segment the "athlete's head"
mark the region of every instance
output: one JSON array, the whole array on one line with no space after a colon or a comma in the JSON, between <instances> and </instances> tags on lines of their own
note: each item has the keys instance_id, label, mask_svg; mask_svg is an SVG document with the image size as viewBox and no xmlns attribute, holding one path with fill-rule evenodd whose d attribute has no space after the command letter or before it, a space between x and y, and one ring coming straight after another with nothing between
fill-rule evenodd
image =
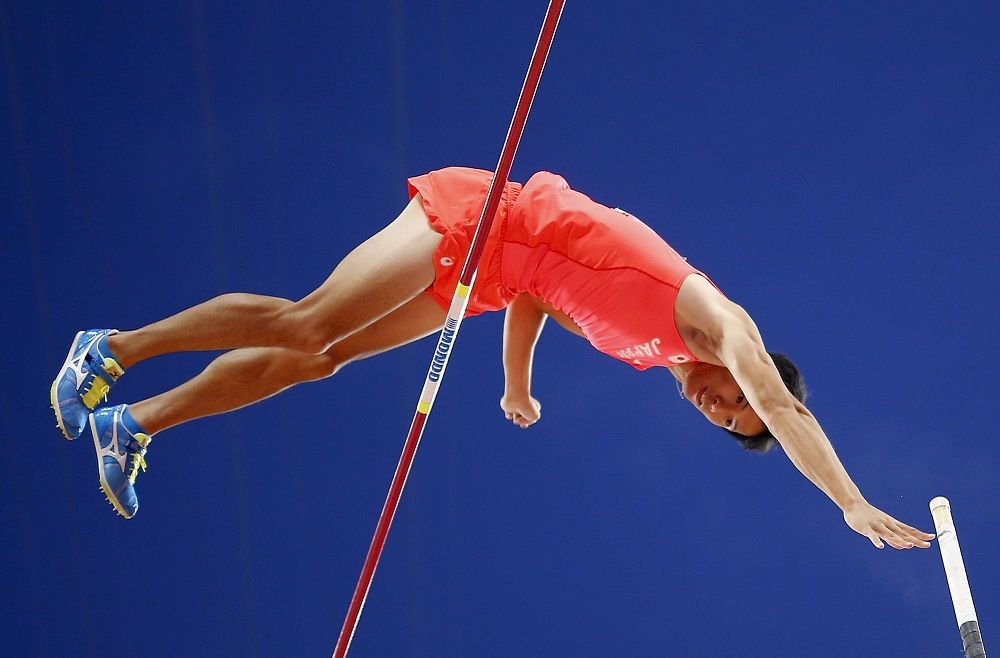
<instances>
[{"instance_id":1,"label":"athlete's head","mask_svg":"<svg viewBox=\"0 0 1000 658\"><path fill-rule=\"evenodd\" d=\"M702 362L696 364L688 371L684 386L683 395L694 406L713 424L723 428L746 449L763 453L771 449L776 443L775 438L747 402L740 387L728 369ZM769 353L787 389L799 402L805 402L807 394L804 378L793 362L783 354Z\"/></svg>"}]
</instances>

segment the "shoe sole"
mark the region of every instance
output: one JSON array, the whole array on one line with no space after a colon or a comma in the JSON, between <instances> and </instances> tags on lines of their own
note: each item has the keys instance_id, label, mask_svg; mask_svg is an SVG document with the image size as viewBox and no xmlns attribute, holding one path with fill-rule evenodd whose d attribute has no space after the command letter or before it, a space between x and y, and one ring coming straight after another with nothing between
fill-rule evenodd
<instances>
[{"instance_id":1,"label":"shoe sole","mask_svg":"<svg viewBox=\"0 0 1000 658\"><path fill-rule=\"evenodd\" d=\"M107 501L115 510L118 515L126 519L131 519L131 518L113 495L111 488L105 477L101 452L101 448L100 439L96 427L93 414L88 415L88 423L90 427L95 447L99 473L100 487Z\"/></svg>"},{"instance_id":2,"label":"shoe sole","mask_svg":"<svg viewBox=\"0 0 1000 658\"><path fill-rule=\"evenodd\" d=\"M84 332L80 331L76 335L71 343L67 356L57 376L54 380L50 388L50 403L56 418L57 426L67 440L73 440L78 437L70 436L65 427L59 408L57 393L58 385L71 361L72 361L74 350L80 338Z\"/></svg>"}]
</instances>

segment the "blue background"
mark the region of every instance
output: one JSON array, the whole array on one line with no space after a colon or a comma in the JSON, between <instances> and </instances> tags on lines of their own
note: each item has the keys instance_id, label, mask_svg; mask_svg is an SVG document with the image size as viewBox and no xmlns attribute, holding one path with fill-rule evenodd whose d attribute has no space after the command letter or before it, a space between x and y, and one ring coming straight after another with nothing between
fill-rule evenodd
<instances>
[{"instance_id":1,"label":"blue background","mask_svg":"<svg viewBox=\"0 0 1000 658\"><path fill-rule=\"evenodd\" d=\"M430 359L433 338L349 367L330 380L297 388L252 408L159 434L139 485L142 513L125 523L101 500L89 439L66 444L54 426L46 393L75 330L95 326L134 328L223 292L241 290L298 298L310 291L352 247L387 223L405 205L405 177L451 164L494 167L545 8L545 2L84 3L1 1L0 215L3 334L0 640L4 656L326 656L332 650ZM1000 642L998 423L997 215L1000 211L1000 14L995 3L850 3L588 2L569 0L511 178L553 169L595 199L639 215L752 313L770 348L791 353L808 377L814 410L867 498L908 523L931 529L928 499L943 493L952 501L987 646ZM763 457L744 452L679 399L666 371L635 372L552 325L538 345L534 386L545 416L527 432L510 427L499 410L501 313L465 323L353 645L352 656L959 656L959 639L938 551L878 551L846 527L837 508L797 473L780 452ZM213 355L184 353L141 364L114 389L115 401L139 400L193 376Z\"/></svg>"}]
</instances>

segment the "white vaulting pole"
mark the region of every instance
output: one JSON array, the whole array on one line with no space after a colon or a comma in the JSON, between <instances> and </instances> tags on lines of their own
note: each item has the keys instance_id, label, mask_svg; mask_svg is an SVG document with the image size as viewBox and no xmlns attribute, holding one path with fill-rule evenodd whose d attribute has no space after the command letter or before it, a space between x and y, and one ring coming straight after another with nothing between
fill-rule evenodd
<instances>
[{"instance_id":1,"label":"white vaulting pole","mask_svg":"<svg viewBox=\"0 0 1000 658\"><path fill-rule=\"evenodd\" d=\"M930 503L930 508L933 518L958 625L964 646L966 658L985 658L986 654L979 627L960 547L951 512L950 502L945 497L936 497Z\"/></svg>"}]
</instances>

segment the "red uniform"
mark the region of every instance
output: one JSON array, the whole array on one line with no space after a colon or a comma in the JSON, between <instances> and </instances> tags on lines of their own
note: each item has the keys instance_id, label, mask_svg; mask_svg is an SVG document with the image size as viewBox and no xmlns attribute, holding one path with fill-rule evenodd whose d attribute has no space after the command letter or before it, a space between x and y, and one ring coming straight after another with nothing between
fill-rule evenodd
<instances>
[{"instance_id":1,"label":"red uniform","mask_svg":"<svg viewBox=\"0 0 1000 658\"><path fill-rule=\"evenodd\" d=\"M701 274L646 225L624 211L608 208L571 189L561 176L539 171L523 186L510 182L504 190L498 213L490 232L466 315L503 308L522 292L541 299L571 318L597 350L642 370L655 366L668 366L697 361L679 335L674 320L674 303L681 284L690 274ZM409 179L410 195L420 193L433 228L445 235L435 253L436 280L428 291L445 308L449 306L493 172L462 168L450 168Z\"/></svg>"}]
</instances>

